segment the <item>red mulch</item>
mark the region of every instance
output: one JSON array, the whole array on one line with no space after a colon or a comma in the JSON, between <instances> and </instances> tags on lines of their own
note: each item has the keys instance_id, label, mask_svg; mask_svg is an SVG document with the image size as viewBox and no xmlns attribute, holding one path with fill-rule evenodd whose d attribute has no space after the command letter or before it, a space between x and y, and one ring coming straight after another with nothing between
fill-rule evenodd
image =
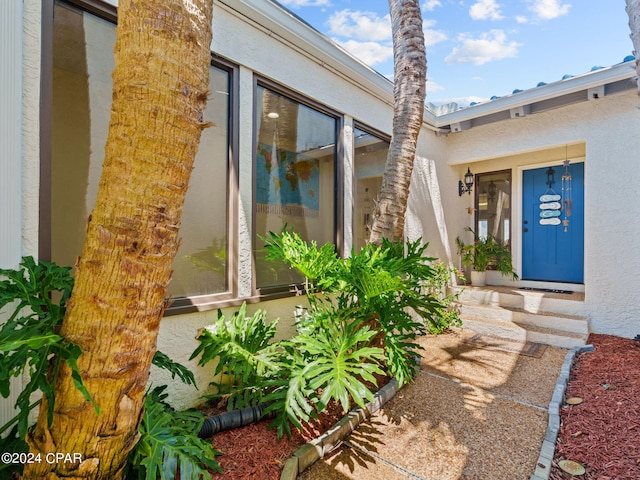
<instances>
[{"instance_id":1,"label":"red mulch","mask_svg":"<svg viewBox=\"0 0 640 480\"><path fill-rule=\"evenodd\" d=\"M640 480L640 342L608 335L591 334L588 342L594 345L596 351L579 354L574 362L565 398L579 397L584 400L582 404L575 406L562 406L561 411L561 425L550 480L557 480L575 478L590 480ZM564 472L557 466L557 462L565 459L572 460L584 466L586 471L584 475L574 477Z\"/></svg>"},{"instance_id":2,"label":"red mulch","mask_svg":"<svg viewBox=\"0 0 640 480\"><path fill-rule=\"evenodd\" d=\"M216 450L220 451L224 454L215 458L223 469L223 474L212 473L212 478L216 480L278 480L282 469L286 461L296 449L323 433L345 415L340 405L330 404L325 412L319 415L317 420L304 425L304 431L300 432L293 426L291 439L287 439L286 435L278 440L275 429L268 430L268 426L272 420L264 420L258 423L216 434L211 441Z\"/></svg>"}]
</instances>

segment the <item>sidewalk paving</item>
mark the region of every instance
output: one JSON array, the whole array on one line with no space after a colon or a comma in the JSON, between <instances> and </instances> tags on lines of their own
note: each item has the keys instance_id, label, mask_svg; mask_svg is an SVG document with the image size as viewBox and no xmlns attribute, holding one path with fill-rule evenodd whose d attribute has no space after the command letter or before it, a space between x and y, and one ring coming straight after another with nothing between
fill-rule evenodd
<instances>
[{"instance_id":1,"label":"sidewalk paving","mask_svg":"<svg viewBox=\"0 0 640 480\"><path fill-rule=\"evenodd\" d=\"M517 352L524 347L484 337L484 343L473 343L474 332L454 330L440 335L421 338L419 342L425 349L422 353L421 370L413 384L404 386L393 399L361 425L334 451L297 477L304 480L341 480L345 479L380 480L454 480L463 479L486 480L527 480L533 474L548 424L548 406L567 351L559 348L530 345L532 357Z\"/></svg>"}]
</instances>

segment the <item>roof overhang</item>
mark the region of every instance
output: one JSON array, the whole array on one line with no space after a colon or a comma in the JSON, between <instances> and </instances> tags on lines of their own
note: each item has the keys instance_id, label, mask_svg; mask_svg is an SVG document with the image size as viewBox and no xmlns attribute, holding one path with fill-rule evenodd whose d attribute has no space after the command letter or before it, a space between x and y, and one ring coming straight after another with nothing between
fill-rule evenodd
<instances>
[{"instance_id":1,"label":"roof overhang","mask_svg":"<svg viewBox=\"0 0 640 480\"><path fill-rule=\"evenodd\" d=\"M581 101L594 100L622 90L632 89L636 87L633 81L636 74L633 62L626 62L530 89L465 108L448 111L435 116L435 127L455 132L469 128L476 121L484 119L481 123L488 123L504 119L521 117L539 111Z\"/></svg>"}]
</instances>

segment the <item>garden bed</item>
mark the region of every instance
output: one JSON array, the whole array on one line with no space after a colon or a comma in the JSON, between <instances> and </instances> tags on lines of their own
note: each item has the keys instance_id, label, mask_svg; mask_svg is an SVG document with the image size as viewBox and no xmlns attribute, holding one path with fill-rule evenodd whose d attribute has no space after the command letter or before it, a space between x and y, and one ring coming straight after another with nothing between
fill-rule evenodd
<instances>
[{"instance_id":1,"label":"garden bed","mask_svg":"<svg viewBox=\"0 0 640 480\"><path fill-rule=\"evenodd\" d=\"M589 480L638 480L640 476L640 342L615 336L591 334L588 342L595 347L594 351L579 354L575 359L564 398L579 398L583 401L575 406L565 405L560 410L561 422L550 479L559 480L574 478ZM584 466L585 474L573 476L559 468L559 461L572 460Z\"/></svg>"},{"instance_id":2,"label":"garden bed","mask_svg":"<svg viewBox=\"0 0 640 480\"><path fill-rule=\"evenodd\" d=\"M307 442L317 437L327 430L343 416L344 412L339 405L333 404L327 407L327 411L319 415L318 419L304 425L303 432L292 427L292 435L290 439L285 436L278 440L275 429L268 429L271 420L263 420L257 423L231 430L215 434L212 441L215 448L224 454L216 458L223 470L223 474L212 474L212 478L216 480L278 480L284 464L294 451Z\"/></svg>"}]
</instances>

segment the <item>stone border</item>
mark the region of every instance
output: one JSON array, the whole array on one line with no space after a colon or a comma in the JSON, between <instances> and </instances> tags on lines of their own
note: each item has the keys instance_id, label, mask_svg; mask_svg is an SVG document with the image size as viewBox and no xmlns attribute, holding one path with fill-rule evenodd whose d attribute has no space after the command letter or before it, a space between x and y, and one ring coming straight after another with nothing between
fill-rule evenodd
<instances>
[{"instance_id":1,"label":"stone border","mask_svg":"<svg viewBox=\"0 0 640 480\"><path fill-rule=\"evenodd\" d=\"M590 352L594 350L594 345L585 345L587 346L576 347L570 350L567 354L559 375L550 404L548 408L549 424L541 447L541 451L537 462L535 471L529 480L548 480L551 472L551 467L555 451L555 447L560 426L560 408L564 403L564 396L569 378L574 359L577 353Z\"/></svg>"},{"instance_id":2,"label":"stone border","mask_svg":"<svg viewBox=\"0 0 640 480\"><path fill-rule=\"evenodd\" d=\"M295 480L297 476L318 460L337 447L339 443L367 418L378 410L392 398L398 392L398 384L395 378L374 394L374 400L366 405L364 409L358 408L352 410L323 434L296 450L286 462L280 476L280 480Z\"/></svg>"}]
</instances>

